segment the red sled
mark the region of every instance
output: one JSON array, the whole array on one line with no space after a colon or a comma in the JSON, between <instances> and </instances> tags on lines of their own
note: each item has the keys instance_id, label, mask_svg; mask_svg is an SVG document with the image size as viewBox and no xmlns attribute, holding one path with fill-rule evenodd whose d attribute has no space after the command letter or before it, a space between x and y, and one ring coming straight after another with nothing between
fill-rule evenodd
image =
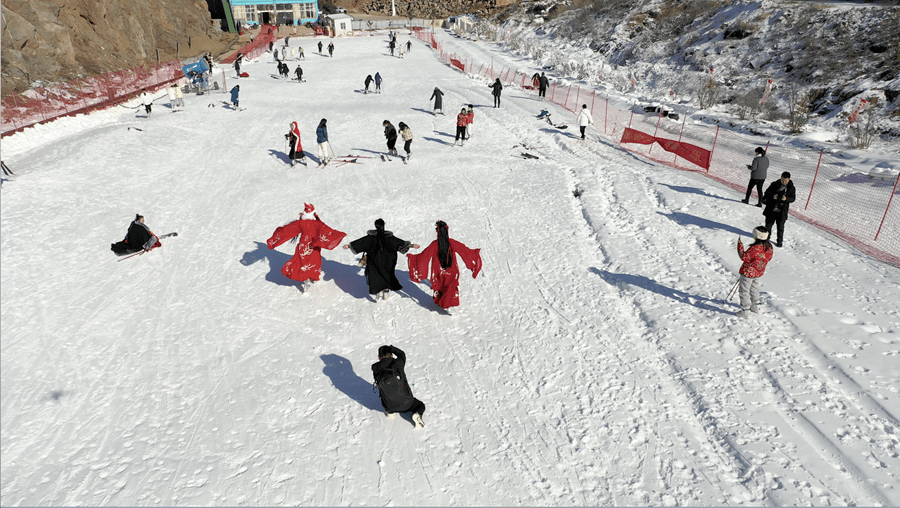
<instances>
[{"instance_id":1,"label":"red sled","mask_svg":"<svg viewBox=\"0 0 900 508\"><path fill-rule=\"evenodd\" d=\"M245 77L243 78L249 77L249 74L246 72L242 72L240 75L240 77Z\"/></svg>"}]
</instances>

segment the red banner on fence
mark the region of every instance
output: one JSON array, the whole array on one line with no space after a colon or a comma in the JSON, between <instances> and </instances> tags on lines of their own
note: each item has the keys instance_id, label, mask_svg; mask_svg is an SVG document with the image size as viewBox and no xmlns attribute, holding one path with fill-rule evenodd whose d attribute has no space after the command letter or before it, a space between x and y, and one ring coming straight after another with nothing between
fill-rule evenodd
<instances>
[{"instance_id":1,"label":"red banner on fence","mask_svg":"<svg viewBox=\"0 0 900 508\"><path fill-rule=\"evenodd\" d=\"M465 68L463 64L460 60L451 57L450 62L452 66L457 68L462 71L465 71Z\"/></svg>"},{"instance_id":2,"label":"red banner on fence","mask_svg":"<svg viewBox=\"0 0 900 508\"><path fill-rule=\"evenodd\" d=\"M711 152L698 146L688 143L658 137L630 128L625 128L620 143L626 143L651 144L655 142L659 144L663 149L705 169L709 169L711 158Z\"/></svg>"}]
</instances>

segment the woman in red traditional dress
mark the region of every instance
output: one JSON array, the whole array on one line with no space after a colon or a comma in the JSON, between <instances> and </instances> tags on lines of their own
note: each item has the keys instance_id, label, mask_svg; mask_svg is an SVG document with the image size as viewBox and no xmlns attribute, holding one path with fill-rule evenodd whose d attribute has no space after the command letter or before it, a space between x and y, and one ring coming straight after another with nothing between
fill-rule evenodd
<instances>
[{"instance_id":1,"label":"woman in red traditional dress","mask_svg":"<svg viewBox=\"0 0 900 508\"><path fill-rule=\"evenodd\" d=\"M303 283L302 290L306 291L312 283L320 279L321 271L321 248L331 250L338 246L347 234L328 227L322 222L311 204L305 204L305 209L298 220L277 228L271 237L267 241L267 245L271 250L290 240L297 240L294 256L282 267L282 272L286 277Z\"/></svg>"},{"instance_id":2,"label":"woman in red traditional dress","mask_svg":"<svg viewBox=\"0 0 900 508\"><path fill-rule=\"evenodd\" d=\"M433 298L435 303L444 309L459 305L459 279L460 273L456 257L458 253L467 268L472 271L473 279L477 277L482 267L482 261L480 255L480 249L471 249L460 242L449 238L448 227L444 221L436 221L437 239L419 254L407 254L410 277L413 282L419 282L430 277L431 288L434 293Z\"/></svg>"}]
</instances>

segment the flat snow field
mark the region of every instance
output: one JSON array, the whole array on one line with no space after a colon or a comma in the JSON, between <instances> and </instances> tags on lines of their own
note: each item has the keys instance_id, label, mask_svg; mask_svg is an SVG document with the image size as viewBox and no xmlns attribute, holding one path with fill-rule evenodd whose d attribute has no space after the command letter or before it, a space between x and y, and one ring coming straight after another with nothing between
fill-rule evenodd
<instances>
[{"instance_id":1,"label":"flat snow field","mask_svg":"<svg viewBox=\"0 0 900 508\"><path fill-rule=\"evenodd\" d=\"M762 313L749 319L735 318L736 300L724 301L741 265L734 244L763 221L758 208L738 202L744 196L694 173L679 171L633 156L591 129L586 143L533 117L545 106L531 93L508 86L495 109L486 83L445 66L417 39L404 59L388 57L386 34L337 40L333 59L315 52L315 39L291 39L305 48L304 83L279 79L269 54L245 64L246 80L225 69L229 88L239 82L241 112L224 106L228 94L188 95L185 111L173 113L161 98L148 119L141 110L122 107L38 126L3 140L4 158L17 175L2 181L2 321L0 491L3 506L348 505L620 506L629 505L900 505L900 269L872 260L825 233L794 218L762 281ZM477 280L463 269L460 306L444 313L433 304L428 284L410 282L404 255L396 268L404 289L385 302L372 300L356 257L346 250L324 251L323 280L305 294L279 271L294 251L291 243L270 251L264 242L277 227L297 218L305 203L313 203L325 223L358 239L381 217L398 237L426 246L435 238L434 221L447 221L451 237L480 250L485 266ZM424 429L414 429L409 414L384 416L369 370L382 343L405 349L412 391L427 405ZM136 212L158 234L179 232L152 252L119 262L108 246L122 239ZM465 41L440 32L447 51L520 70L530 65L491 43ZM410 162L382 162L384 119L409 124L415 136ZM326 117L335 154L373 157L316 169L315 126ZM288 168L283 135L298 120L310 166ZM467 103L476 105L471 140L454 148L455 114ZM383 94L361 94L367 73L384 76ZM445 116L432 116L429 98L435 85L444 91ZM554 121L573 121L572 115L554 108Z\"/></svg>"}]
</instances>

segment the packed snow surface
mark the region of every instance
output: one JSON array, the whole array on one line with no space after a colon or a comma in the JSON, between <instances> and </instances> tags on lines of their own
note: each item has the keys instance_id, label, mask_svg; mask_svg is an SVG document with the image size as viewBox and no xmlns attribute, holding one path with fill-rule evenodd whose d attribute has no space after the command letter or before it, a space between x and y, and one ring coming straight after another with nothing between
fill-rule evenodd
<instances>
[{"instance_id":1,"label":"packed snow surface","mask_svg":"<svg viewBox=\"0 0 900 508\"><path fill-rule=\"evenodd\" d=\"M304 83L279 79L269 54L245 64L238 112L222 104L228 94L186 96L186 110L174 114L161 99L148 119L141 110L118 107L86 117L62 119L3 139L4 159L16 173L2 187L2 322L0 490L4 505L68 506L283 505L661 505L900 505L900 332L900 270L868 258L829 235L792 217L763 279L761 315L735 318L736 302L725 300L741 266L734 244L762 222L758 208L738 202L743 196L702 176L643 161L590 129L587 142L533 118L544 107L532 93L506 87L500 108L493 108L487 82L453 71L417 40L404 59L388 57L385 35L336 40L334 58L318 54L311 39L290 41L305 46ZM428 284L410 282L404 255L397 267L404 289L386 301L373 301L355 256L342 248L324 252L323 279L305 294L279 271L294 251L291 243L270 251L264 242L277 227L297 218L305 203L313 203L324 223L358 239L381 217L398 237L425 246L435 238L434 221L447 221L451 237L481 251L485 269L476 280L463 269L460 306L444 313L433 304ZM427 406L424 429L415 429L408 414L386 417L372 388L370 367L383 343L404 349L412 390ZM149 253L121 261L109 251L137 212L156 234L180 233ZM447 50L507 68L528 66L493 43L467 41L438 33ZM382 162L384 119L409 124L415 136L410 162ZM363 155L354 163L316 168L315 130L326 117L335 155ZM287 167L283 134L298 120L310 167ZM471 140L454 148L455 114L467 103L476 105ZM383 94L361 94L367 73L384 76ZM444 91L445 116L432 116L429 96L436 85ZM226 69L229 88L239 81ZM556 122L568 114L554 108Z\"/></svg>"}]
</instances>

